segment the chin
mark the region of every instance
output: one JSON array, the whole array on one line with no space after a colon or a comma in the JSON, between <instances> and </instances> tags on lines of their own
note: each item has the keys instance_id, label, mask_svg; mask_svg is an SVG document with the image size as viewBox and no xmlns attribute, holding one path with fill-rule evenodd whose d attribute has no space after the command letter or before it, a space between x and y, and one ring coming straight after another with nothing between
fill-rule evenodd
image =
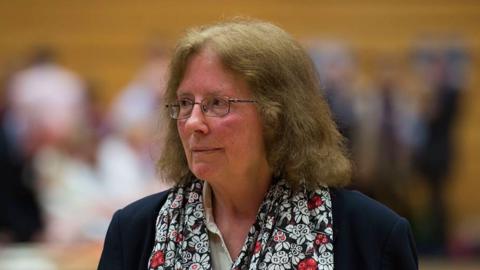
<instances>
[{"instance_id":1,"label":"chin","mask_svg":"<svg viewBox=\"0 0 480 270\"><path fill-rule=\"evenodd\" d=\"M196 178L203 180L207 180L210 179L215 176L215 175L218 170L218 169L213 168L210 166L199 165L195 166L191 166L190 171L194 174Z\"/></svg>"}]
</instances>

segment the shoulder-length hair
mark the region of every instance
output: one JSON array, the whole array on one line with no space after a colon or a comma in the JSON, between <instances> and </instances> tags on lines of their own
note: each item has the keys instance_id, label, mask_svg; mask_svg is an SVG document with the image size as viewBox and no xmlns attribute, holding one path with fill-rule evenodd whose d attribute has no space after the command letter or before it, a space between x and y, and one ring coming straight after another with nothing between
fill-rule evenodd
<instances>
[{"instance_id":1,"label":"shoulder-length hair","mask_svg":"<svg viewBox=\"0 0 480 270\"><path fill-rule=\"evenodd\" d=\"M226 68L239 75L247 82L252 92L264 124L264 136L268 161L274 176L284 178L294 186L298 186L301 181L305 181L308 187L315 187L319 185L340 186L348 183L351 175L351 164L345 148L344 140L333 121L329 107L321 94L318 76L310 58L300 44L282 29L270 23L256 20L236 19L190 29L179 41L173 54L170 66L170 74L164 99L167 104L176 101L176 91L183 77L189 58L207 46L216 52ZM176 183L194 176L189 169L177 129L176 120L168 120L165 142L158 166L160 172L166 181ZM163 117L168 117L166 110Z\"/></svg>"}]
</instances>

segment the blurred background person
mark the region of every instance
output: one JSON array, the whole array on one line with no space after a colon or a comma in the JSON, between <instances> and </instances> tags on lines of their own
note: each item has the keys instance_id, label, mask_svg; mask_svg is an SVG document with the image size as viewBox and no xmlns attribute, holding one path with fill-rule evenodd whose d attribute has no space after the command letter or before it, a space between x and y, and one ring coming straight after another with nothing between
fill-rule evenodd
<instances>
[{"instance_id":1,"label":"blurred background person","mask_svg":"<svg viewBox=\"0 0 480 270\"><path fill-rule=\"evenodd\" d=\"M347 44L343 42L330 40L308 42L306 45L310 47L309 52L314 62L320 77L323 93L318 94L324 94L331 108L333 116L338 127L343 136L346 137L348 145L351 151L356 139L355 133L357 126L358 119L355 110L355 94L358 87L358 79L355 60L353 53Z\"/></svg>"},{"instance_id":2,"label":"blurred background person","mask_svg":"<svg viewBox=\"0 0 480 270\"><path fill-rule=\"evenodd\" d=\"M35 179L31 161L31 154L23 147L22 143L15 134L16 123L12 120L11 107L8 98L8 88L14 75L20 69L16 65L8 64L3 70L2 76L0 79L0 186L0 243L38 241L41 233L44 227L44 220L38 197L38 187Z\"/></svg>"},{"instance_id":3,"label":"blurred background person","mask_svg":"<svg viewBox=\"0 0 480 270\"><path fill-rule=\"evenodd\" d=\"M467 55L462 45L457 42L433 40L428 40L415 49L413 63L418 73L423 80L428 91L428 98L423 107L422 119L425 124L425 137L423 143L417 153L416 162L418 171L426 182L428 189L428 201L426 215L425 227L421 233L423 237L419 245L420 250L426 254L443 255L447 252L449 217L447 203L448 182L455 154L454 133L459 112L460 100L465 88L467 68Z\"/></svg>"},{"instance_id":4,"label":"blurred background person","mask_svg":"<svg viewBox=\"0 0 480 270\"><path fill-rule=\"evenodd\" d=\"M10 108L10 115L14 131L25 153L31 154L48 145L59 145L83 119L85 107L85 86L83 81L75 74L56 63L55 54L52 48L41 46L34 49L29 66L15 74L8 89Z\"/></svg>"},{"instance_id":5,"label":"blurred background person","mask_svg":"<svg viewBox=\"0 0 480 270\"><path fill-rule=\"evenodd\" d=\"M161 151L157 146L163 129L158 123L159 117L160 104L165 90L166 74L169 59L163 39L156 37L149 41L146 52L146 58L142 66L133 79L114 99L108 117L110 132L102 141L98 150L98 168L105 190L105 194L111 202L113 210L133 200L144 196L156 190L163 189L157 178L155 167L155 161Z\"/></svg>"},{"instance_id":6,"label":"blurred background person","mask_svg":"<svg viewBox=\"0 0 480 270\"><path fill-rule=\"evenodd\" d=\"M85 195L80 187L85 184L84 178L80 180L76 177L85 172L79 172L78 164L73 162L80 159L84 151L89 149L83 146L77 146L78 141L86 142L83 137L89 132L85 127L86 123L86 86L84 82L78 75L58 64L54 50L46 46L40 46L33 49L32 55L27 67L17 72L12 78L8 91L8 100L10 107L7 114L11 125L9 127L23 156L27 158L31 164L33 173L31 179L36 188L46 224L43 233L44 241L64 241L73 237L74 229L79 224L71 217L76 213L71 206L70 202L80 198Z\"/></svg>"},{"instance_id":7,"label":"blurred background person","mask_svg":"<svg viewBox=\"0 0 480 270\"><path fill-rule=\"evenodd\" d=\"M368 89L364 89L357 105L357 111L360 119L357 150L355 159L358 165L358 172L357 179L360 186L370 191L372 196L385 203L406 217L412 218L412 211L410 187L414 181L414 156L423 141L424 133L424 124L421 118L421 110L422 92L415 88L409 81L409 71L399 59L391 55L379 55L376 60L376 65Z\"/></svg>"}]
</instances>

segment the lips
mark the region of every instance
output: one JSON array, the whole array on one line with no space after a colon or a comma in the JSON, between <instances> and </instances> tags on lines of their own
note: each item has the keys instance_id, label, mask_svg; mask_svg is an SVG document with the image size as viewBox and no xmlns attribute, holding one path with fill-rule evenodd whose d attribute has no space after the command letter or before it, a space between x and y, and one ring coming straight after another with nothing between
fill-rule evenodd
<instances>
[{"instance_id":1,"label":"lips","mask_svg":"<svg viewBox=\"0 0 480 270\"><path fill-rule=\"evenodd\" d=\"M194 153L208 153L215 152L221 150L221 148L209 147L195 147L190 150Z\"/></svg>"}]
</instances>

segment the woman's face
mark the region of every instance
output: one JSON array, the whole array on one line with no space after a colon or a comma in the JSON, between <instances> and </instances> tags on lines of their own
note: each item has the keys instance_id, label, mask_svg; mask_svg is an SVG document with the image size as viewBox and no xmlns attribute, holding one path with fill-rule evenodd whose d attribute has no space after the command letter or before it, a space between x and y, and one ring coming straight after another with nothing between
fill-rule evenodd
<instances>
[{"instance_id":1,"label":"woman's face","mask_svg":"<svg viewBox=\"0 0 480 270\"><path fill-rule=\"evenodd\" d=\"M222 117L205 116L201 109L200 105L195 104L191 115L188 119L177 120L177 127L182 142L189 167L193 174L200 179L211 182L220 181L234 181L235 177L253 177L257 174L264 173L269 171L265 150L261 118L254 103L230 103L230 112ZM219 58L213 50L207 47L189 58L184 76L177 90L177 98L188 98L200 103L204 98L214 96L225 96L237 99L254 99L246 82L241 78L223 67Z\"/></svg>"}]
</instances>

